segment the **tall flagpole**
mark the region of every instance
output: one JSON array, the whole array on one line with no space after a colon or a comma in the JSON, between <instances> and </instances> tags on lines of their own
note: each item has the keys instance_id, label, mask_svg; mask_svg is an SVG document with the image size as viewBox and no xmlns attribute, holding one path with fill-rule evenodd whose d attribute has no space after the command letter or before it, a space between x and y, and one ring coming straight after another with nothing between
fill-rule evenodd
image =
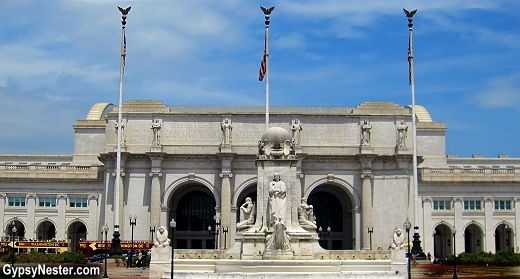
<instances>
[{"instance_id":1,"label":"tall flagpole","mask_svg":"<svg viewBox=\"0 0 520 279\"><path fill-rule=\"evenodd\" d=\"M271 12L274 10L274 6L267 8L260 6L260 7L263 12L265 16L265 48L264 53L265 71L265 77L266 83L265 87L266 95L266 131L269 127L269 43L268 36L269 32L270 16ZM262 68L259 70L262 71Z\"/></svg>"},{"instance_id":2,"label":"tall flagpole","mask_svg":"<svg viewBox=\"0 0 520 279\"><path fill-rule=\"evenodd\" d=\"M126 41L125 28L127 15L131 8L130 6L126 8L122 8L118 6L118 8L122 15L121 46L120 71L119 92L118 114L117 129L117 135L116 168L114 188L114 231L110 253L111 254L122 254L122 250L120 244L119 222L120 220L120 194L121 172L121 144L122 122L122 107L123 101L122 97L123 93L123 82L124 70L126 55Z\"/></svg>"},{"instance_id":3,"label":"tall flagpole","mask_svg":"<svg viewBox=\"0 0 520 279\"><path fill-rule=\"evenodd\" d=\"M412 162L413 166L413 175L414 197L414 238L412 250L412 254L418 254L422 252L422 250L420 247L420 243L418 229L419 220L418 211L419 206L418 201L418 172L417 149L417 134L416 123L417 121L416 116L415 99L414 76L414 66L413 43L413 17L418 10L408 11L403 9L408 19L409 37L409 48L408 52L409 68L409 82L411 87L412 101L412 124L413 154L413 158Z\"/></svg>"}]
</instances>

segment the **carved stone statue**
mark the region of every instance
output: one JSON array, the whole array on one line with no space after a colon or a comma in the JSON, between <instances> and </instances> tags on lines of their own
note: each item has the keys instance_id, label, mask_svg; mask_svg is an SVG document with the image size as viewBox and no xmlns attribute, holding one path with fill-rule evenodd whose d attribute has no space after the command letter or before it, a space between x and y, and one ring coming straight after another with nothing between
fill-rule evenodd
<instances>
[{"instance_id":1,"label":"carved stone statue","mask_svg":"<svg viewBox=\"0 0 520 279\"><path fill-rule=\"evenodd\" d=\"M270 226L274 226L277 221L281 220L285 220L286 210L286 203L287 201L286 196L287 196L285 183L281 179L279 173L275 173L273 179L269 185L269 213L268 215L270 219L268 223Z\"/></svg>"},{"instance_id":2,"label":"carved stone statue","mask_svg":"<svg viewBox=\"0 0 520 279\"><path fill-rule=\"evenodd\" d=\"M275 222L275 223L273 227L273 233L265 238L267 242L266 245L267 249L274 250L286 250L290 249L290 239L286 232L287 228L283 220L279 219Z\"/></svg>"},{"instance_id":3,"label":"carved stone statue","mask_svg":"<svg viewBox=\"0 0 520 279\"><path fill-rule=\"evenodd\" d=\"M404 120L401 120L400 124L398 125L397 126L397 147L399 148L406 147L406 140L407 136L408 126L406 125Z\"/></svg>"},{"instance_id":4,"label":"carved stone statue","mask_svg":"<svg viewBox=\"0 0 520 279\"><path fill-rule=\"evenodd\" d=\"M125 129L125 125L126 124L122 123L121 128L121 145L125 145L126 144ZM118 130L118 126L117 122L115 123L114 124L116 136L115 144L117 144L117 140L118 140L117 136Z\"/></svg>"},{"instance_id":5,"label":"carved stone statue","mask_svg":"<svg viewBox=\"0 0 520 279\"><path fill-rule=\"evenodd\" d=\"M295 143L295 145L300 145L301 143L301 135L302 127L301 123L297 118L293 123L291 127L291 129L293 132L293 139Z\"/></svg>"},{"instance_id":6,"label":"carved stone statue","mask_svg":"<svg viewBox=\"0 0 520 279\"><path fill-rule=\"evenodd\" d=\"M250 197L247 197L244 204L241 205L240 210L240 221L237 225L237 230L244 230L249 228L253 226L255 222L256 211L256 207L254 203L252 201Z\"/></svg>"},{"instance_id":7,"label":"carved stone statue","mask_svg":"<svg viewBox=\"0 0 520 279\"><path fill-rule=\"evenodd\" d=\"M153 132L153 137L152 144L156 145L160 145L160 134L161 124L160 119L154 119L152 122L151 128Z\"/></svg>"},{"instance_id":8,"label":"carved stone statue","mask_svg":"<svg viewBox=\"0 0 520 279\"><path fill-rule=\"evenodd\" d=\"M231 136L232 126L231 121L227 118L225 118L221 123L221 129L223 132L223 140L222 145L230 145L231 141Z\"/></svg>"},{"instance_id":9,"label":"carved stone statue","mask_svg":"<svg viewBox=\"0 0 520 279\"><path fill-rule=\"evenodd\" d=\"M301 202L301 203L298 207L298 217L299 223L304 229L313 231L317 228L313 213L313 206L307 204L307 199L302 197Z\"/></svg>"},{"instance_id":10,"label":"carved stone statue","mask_svg":"<svg viewBox=\"0 0 520 279\"><path fill-rule=\"evenodd\" d=\"M361 144L362 146L366 146L370 145L370 141L371 133L370 131L372 127L368 120L364 120L363 124L361 126L362 131L361 138Z\"/></svg>"},{"instance_id":11,"label":"carved stone statue","mask_svg":"<svg viewBox=\"0 0 520 279\"><path fill-rule=\"evenodd\" d=\"M154 247L158 248L162 248L167 247L170 245L170 240L168 237L168 232L164 226L161 226L156 233L156 240L154 243Z\"/></svg>"},{"instance_id":12,"label":"carved stone statue","mask_svg":"<svg viewBox=\"0 0 520 279\"><path fill-rule=\"evenodd\" d=\"M395 249L400 249L404 248L405 240L405 238L403 232L400 228L397 228L394 233L392 240L392 242L390 248Z\"/></svg>"}]
</instances>

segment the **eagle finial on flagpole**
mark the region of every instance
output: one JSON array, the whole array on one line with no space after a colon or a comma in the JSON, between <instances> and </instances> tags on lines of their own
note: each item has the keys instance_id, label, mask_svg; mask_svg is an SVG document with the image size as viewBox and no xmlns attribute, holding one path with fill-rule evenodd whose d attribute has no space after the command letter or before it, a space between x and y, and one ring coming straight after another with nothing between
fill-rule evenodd
<instances>
[{"instance_id":1,"label":"eagle finial on flagpole","mask_svg":"<svg viewBox=\"0 0 520 279\"><path fill-rule=\"evenodd\" d=\"M413 10L414 11L409 11L403 8L403 10L405 13L408 19L408 23L409 21L408 27L411 29L413 25L413 17L417 11L417 9Z\"/></svg>"},{"instance_id":2,"label":"eagle finial on flagpole","mask_svg":"<svg viewBox=\"0 0 520 279\"><path fill-rule=\"evenodd\" d=\"M123 8L119 6L118 5L118 10L121 12L122 16L122 21L123 27L126 23L126 19L128 14L131 9L131 6L126 7L128 8Z\"/></svg>"}]
</instances>

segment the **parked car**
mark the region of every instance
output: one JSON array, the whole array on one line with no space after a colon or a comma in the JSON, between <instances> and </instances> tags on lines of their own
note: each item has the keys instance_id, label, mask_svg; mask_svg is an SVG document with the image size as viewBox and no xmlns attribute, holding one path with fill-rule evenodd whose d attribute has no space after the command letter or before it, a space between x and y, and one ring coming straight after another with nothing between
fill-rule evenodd
<instances>
[{"instance_id":1,"label":"parked car","mask_svg":"<svg viewBox=\"0 0 520 279\"><path fill-rule=\"evenodd\" d=\"M105 258L110 258L110 255L108 254L97 254L93 256L92 256L86 259L90 262L103 262Z\"/></svg>"}]
</instances>

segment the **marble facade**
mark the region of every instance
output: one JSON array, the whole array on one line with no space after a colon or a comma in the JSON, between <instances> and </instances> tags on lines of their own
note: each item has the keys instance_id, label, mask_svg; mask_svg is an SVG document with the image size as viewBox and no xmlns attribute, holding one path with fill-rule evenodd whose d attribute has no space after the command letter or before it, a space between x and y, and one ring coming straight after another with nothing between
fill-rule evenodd
<instances>
[{"instance_id":1,"label":"marble facade","mask_svg":"<svg viewBox=\"0 0 520 279\"><path fill-rule=\"evenodd\" d=\"M149 227L167 226L172 217L182 226L180 216L187 216L189 198L202 200L210 210L211 218L199 224L195 222L178 229L176 244L187 249L228 250L228 255L255 260L273 257L265 247L266 235L262 230L268 226L267 186L275 173L279 173L291 192L285 220L291 247L286 259L334 259L331 251L355 251L370 250L370 236L373 251L388 251L395 230L417 215L423 250L443 256L450 252L449 233L454 227L460 232L471 231L471 237L458 233L457 252L469 247L475 251L494 251L509 248L517 248L516 229L520 221L520 197L516 191L520 178L520 159L503 156L499 158L456 158L447 156L445 142L447 130L443 123L433 122L423 107L418 108L423 113L417 124L417 150L420 157L418 198L414 197L415 190L412 177L412 164L411 108L386 102L366 102L354 107L271 107L270 126L284 129L291 138L277 146L270 146L268 153L285 155L286 167L273 165L265 150L259 144L265 132L264 107L198 106L168 106L158 101L134 100L123 104L122 184L120 194L120 230L123 240L129 240L131 229L127 219L130 214L138 216L133 239L150 240ZM37 239L49 234L41 226L52 224L58 239L74 238L101 239L100 226L113 223L117 105L96 104L86 119L76 121L74 154L61 156L39 155L0 155L0 185L4 202L0 204L0 220L5 230L14 218L24 229L24 237ZM322 232L302 229L298 217L298 207L303 197L314 207L317 227L322 227ZM240 208L246 197L254 197L257 212L254 225L243 231L238 231ZM324 208L317 207L316 201L332 200L337 207L338 216L333 216ZM56 206L40 206L40 198L56 199ZM11 204L9 198L24 198L24 207ZM71 207L71 201L86 201L86 206ZM369 236L366 227L374 227L374 234ZM338 252L343 259L352 252ZM217 235L214 217L220 221ZM176 256L181 260L182 248ZM86 231L77 232L82 225ZM213 232L206 232L209 225Z\"/></svg>"}]
</instances>

